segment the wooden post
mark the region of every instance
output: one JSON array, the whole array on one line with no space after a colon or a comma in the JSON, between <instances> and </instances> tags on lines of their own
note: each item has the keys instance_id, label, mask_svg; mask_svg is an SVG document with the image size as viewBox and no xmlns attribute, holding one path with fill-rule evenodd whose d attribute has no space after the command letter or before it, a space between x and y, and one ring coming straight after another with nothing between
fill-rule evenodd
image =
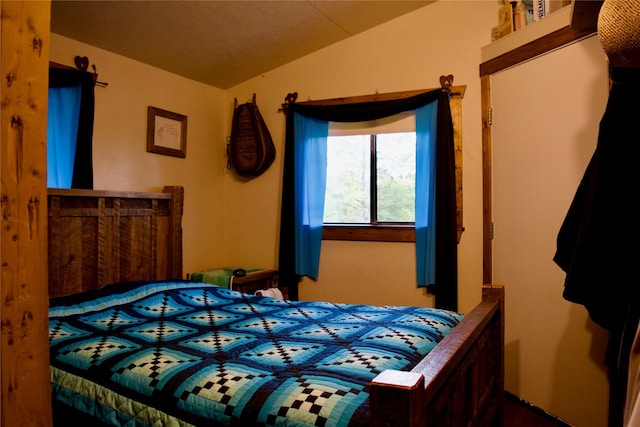
<instances>
[{"instance_id":1,"label":"wooden post","mask_svg":"<svg viewBox=\"0 0 640 427\"><path fill-rule=\"evenodd\" d=\"M491 100L490 95L491 75L481 75L481 106L482 128L482 155L483 171L482 175L483 201L483 283L492 283L492 244L493 234L492 229L493 225L492 212L492 147L491 127L492 123Z\"/></svg>"},{"instance_id":2,"label":"wooden post","mask_svg":"<svg viewBox=\"0 0 640 427\"><path fill-rule=\"evenodd\" d=\"M170 241L169 246L171 253L169 257L171 261L169 277L177 279L183 278L182 251L182 238L183 234L182 227L182 223L184 196L184 188L180 186L165 186L163 192L172 193L171 204L171 216L169 220L169 229Z\"/></svg>"},{"instance_id":3,"label":"wooden post","mask_svg":"<svg viewBox=\"0 0 640 427\"><path fill-rule=\"evenodd\" d=\"M1 336L0 346L1 380L0 398L2 426L52 426L50 388L48 326L47 247L47 195L46 150L50 13L50 1L0 1L1 82L0 93L2 100L0 130L0 172L1 180L0 209L2 213L0 237L0 302Z\"/></svg>"},{"instance_id":4,"label":"wooden post","mask_svg":"<svg viewBox=\"0 0 640 427\"><path fill-rule=\"evenodd\" d=\"M370 420L371 426L376 427L380 426L397 427L416 427L425 425L424 412L425 405L424 398L425 383L423 374L404 371L386 370L373 379L370 385L370 402L371 414L375 414Z\"/></svg>"}]
</instances>

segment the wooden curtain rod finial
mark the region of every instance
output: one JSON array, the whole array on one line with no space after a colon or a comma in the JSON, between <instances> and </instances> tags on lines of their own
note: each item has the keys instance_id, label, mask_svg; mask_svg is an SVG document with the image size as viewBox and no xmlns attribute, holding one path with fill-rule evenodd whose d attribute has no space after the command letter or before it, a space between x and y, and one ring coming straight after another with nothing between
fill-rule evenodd
<instances>
[{"instance_id":1,"label":"wooden curtain rod finial","mask_svg":"<svg viewBox=\"0 0 640 427\"><path fill-rule=\"evenodd\" d=\"M286 113L287 110L289 105L293 103L297 100L298 95L297 91L292 93L288 93L286 97L285 96L285 101L282 105L282 107L277 111Z\"/></svg>"},{"instance_id":2,"label":"wooden curtain rod finial","mask_svg":"<svg viewBox=\"0 0 640 427\"><path fill-rule=\"evenodd\" d=\"M82 71L87 71L89 65L89 61L88 57L84 56L85 57L75 56L74 61L76 68Z\"/></svg>"},{"instance_id":3,"label":"wooden curtain rod finial","mask_svg":"<svg viewBox=\"0 0 640 427\"><path fill-rule=\"evenodd\" d=\"M79 70L88 72L89 63L89 59L85 56L81 57L78 54L74 59L75 66ZM93 77L95 84L106 87L108 83L98 81L96 76L98 76L96 67L94 63L92 66L93 72Z\"/></svg>"},{"instance_id":4,"label":"wooden curtain rod finial","mask_svg":"<svg viewBox=\"0 0 640 427\"><path fill-rule=\"evenodd\" d=\"M442 91L447 92L449 92L453 82L453 75L449 74L451 75L444 76L440 76L440 82L442 89Z\"/></svg>"},{"instance_id":5,"label":"wooden curtain rod finial","mask_svg":"<svg viewBox=\"0 0 640 427\"><path fill-rule=\"evenodd\" d=\"M285 103L289 104L294 103L296 102L298 95L297 91L292 93L289 93L285 98Z\"/></svg>"}]
</instances>

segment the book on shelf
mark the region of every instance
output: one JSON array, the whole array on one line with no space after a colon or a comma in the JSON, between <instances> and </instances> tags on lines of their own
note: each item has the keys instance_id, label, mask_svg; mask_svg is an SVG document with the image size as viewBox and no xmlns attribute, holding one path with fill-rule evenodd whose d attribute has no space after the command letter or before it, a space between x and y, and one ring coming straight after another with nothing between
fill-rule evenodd
<instances>
[{"instance_id":1,"label":"book on shelf","mask_svg":"<svg viewBox=\"0 0 640 427\"><path fill-rule=\"evenodd\" d=\"M518 1L511 1L513 13L513 22L514 32L523 28L527 25L527 12L526 7L522 1L518 0Z\"/></svg>"},{"instance_id":2,"label":"book on shelf","mask_svg":"<svg viewBox=\"0 0 640 427\"><path fill-rule=\"evenodd\" d=\"M554 12L562 8L571 4L571 0L533 0L533 17L535 22Z\"/></svg>"},{"instance_id":3,"label":"book on shelf","mask_svg":"<svg viewBox=\"0 0 640 427\"><path fill-rule=\"evenodd\" d=\"M538 21L544 18L548 13L548 8L550 5L550 0L533 0L533 13L534 21Z\"/></svg>"},{"instance_id":4,"label":"book on shelf","mask_svg":"<svg viewBox=\"0 0 640 427\"><path fill-rule=\"evenodd\" d=\"M497 34L498 38L506 36L514 31L513 8L510 2L507 2L499 8L498 15L498 21Z\"/></svg>"},{"instance_id":5,"label":"book on shelf","mask_svg":"<svg viewBox=\"0 0 640 427\"><path fill-rule=\"evenodd\" d=\"M536 0L521 0L522 6L525 12L525 16L526 24L531 24L534 20L534 1Z\"/></svg>"}]
</instances>

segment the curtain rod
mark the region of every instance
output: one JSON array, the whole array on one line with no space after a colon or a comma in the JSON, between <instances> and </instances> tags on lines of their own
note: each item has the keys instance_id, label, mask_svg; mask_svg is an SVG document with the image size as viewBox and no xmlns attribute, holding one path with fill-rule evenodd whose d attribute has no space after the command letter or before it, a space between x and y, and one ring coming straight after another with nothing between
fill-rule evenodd
<instances>
[{"instance_id":1,"label":"curtain rod","mask_svg":"<svg viewBox=\"0 0 640 427\"><path fill-rule=\"evenodd\" d=\"M312 100L300 102L299 104L314 105L328 105L345 104L365 102L372 102L406 98L435 90L436 88L431 89L423 89L407 91L395 92L381 94L377 93L370 95L364 95L349 97L336 98L321 100ZM463 97L465 92L466 86L452 86L453 80L453 75L440 76L440 89L445 92L449 92L452 97ZM278 112L286 112L289 105L296 102L298 96L297 92L287 94L284 102Z\"/></svg>"},{"instance_id":2,"label":"curtain rod","mask_svg":"<svg viewBox=\"0 0 640 427\"><path fill-rule=\"evenodd\" d=\"M50 61L48 66L51 68L57 68L75 70L89 72L88 69L89 61L87 57L75 56L74 61L76 68L62 64ZM98 76L97 71L95 64L92 65L93 72L91 73L95 84L104 87L108 86L108 83L99 81L97 80Z\"/></svg>"}]
</instances>

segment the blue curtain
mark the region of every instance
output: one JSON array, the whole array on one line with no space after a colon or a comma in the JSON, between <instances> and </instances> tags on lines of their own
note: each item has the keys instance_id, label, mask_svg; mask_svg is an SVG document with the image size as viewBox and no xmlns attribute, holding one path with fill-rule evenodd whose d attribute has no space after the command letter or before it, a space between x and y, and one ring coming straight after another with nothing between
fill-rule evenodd
<instances>
[{"instance_id":1,"label":"blue curtain","mask_svg":"<svg viewBox=\"0 0 640 427\"><path fill-rule=\"evenodd\" d=\"M47 142L47 186L53 188L72 188L72 184L80 111L81 85L49 88Z\"/></svg>"},{"instance_id":2,"label":"blue curtain","mask_svg":"<svg viewBox=\"0 0 640 427\"><path fill-rule=\"evenodd\" d=\"M297 274L317 278L322 237L322 232L326 181L328 122L304 116L294 112L295 129L294 152L296 169L300 172L294 177L295 185L295 258Z\"/></svg>"},{"instance_id":3,"label":"blue curtain","mask_svg":"<svg viewBox=\"0 0 640 427\"><path fill-rule=\"evenodd\" d=\"M49 72L48 147L47 181L49 187L93 189L92 149L92 141L95 103L94 98L94 75L88 72L72 69L50 67Z\"/></svg>"},{"instance_id":4,"label":"blue curtain","mask_svg":"<svg viewBox=\"0 0 640 427\"><path fill-rule=\"evenodd\" d=\"M417 286L426 286L435 284L436 260L435 254L436 234L435 228L436 158L437 102L435 101L415 110L416 132L416 149L415 224L417 278Z\"/></svg>"},{"instance_id":5,"label":"blue curtain","mask_svg":"<svg viewBox=\"0 0 640 427\"><path fill-rule=\"evenodd\" d=\"M326 138L329 122L358 122L378 119L407 111L416 111L417 145L417 163L416 204L416 231L417 279L418 286L428 286L436 295L436 307L457 310L457 233L455 195L455 166L453 152L453 135L448 93L439 89L411 97L387 101L335 105L289 104L287 110L284 161L279 258L280 283L288 288L291 299L298 298L297 286L301 276L317 277L322 231L326 177Z\"/></svg>"}]
</instances>

